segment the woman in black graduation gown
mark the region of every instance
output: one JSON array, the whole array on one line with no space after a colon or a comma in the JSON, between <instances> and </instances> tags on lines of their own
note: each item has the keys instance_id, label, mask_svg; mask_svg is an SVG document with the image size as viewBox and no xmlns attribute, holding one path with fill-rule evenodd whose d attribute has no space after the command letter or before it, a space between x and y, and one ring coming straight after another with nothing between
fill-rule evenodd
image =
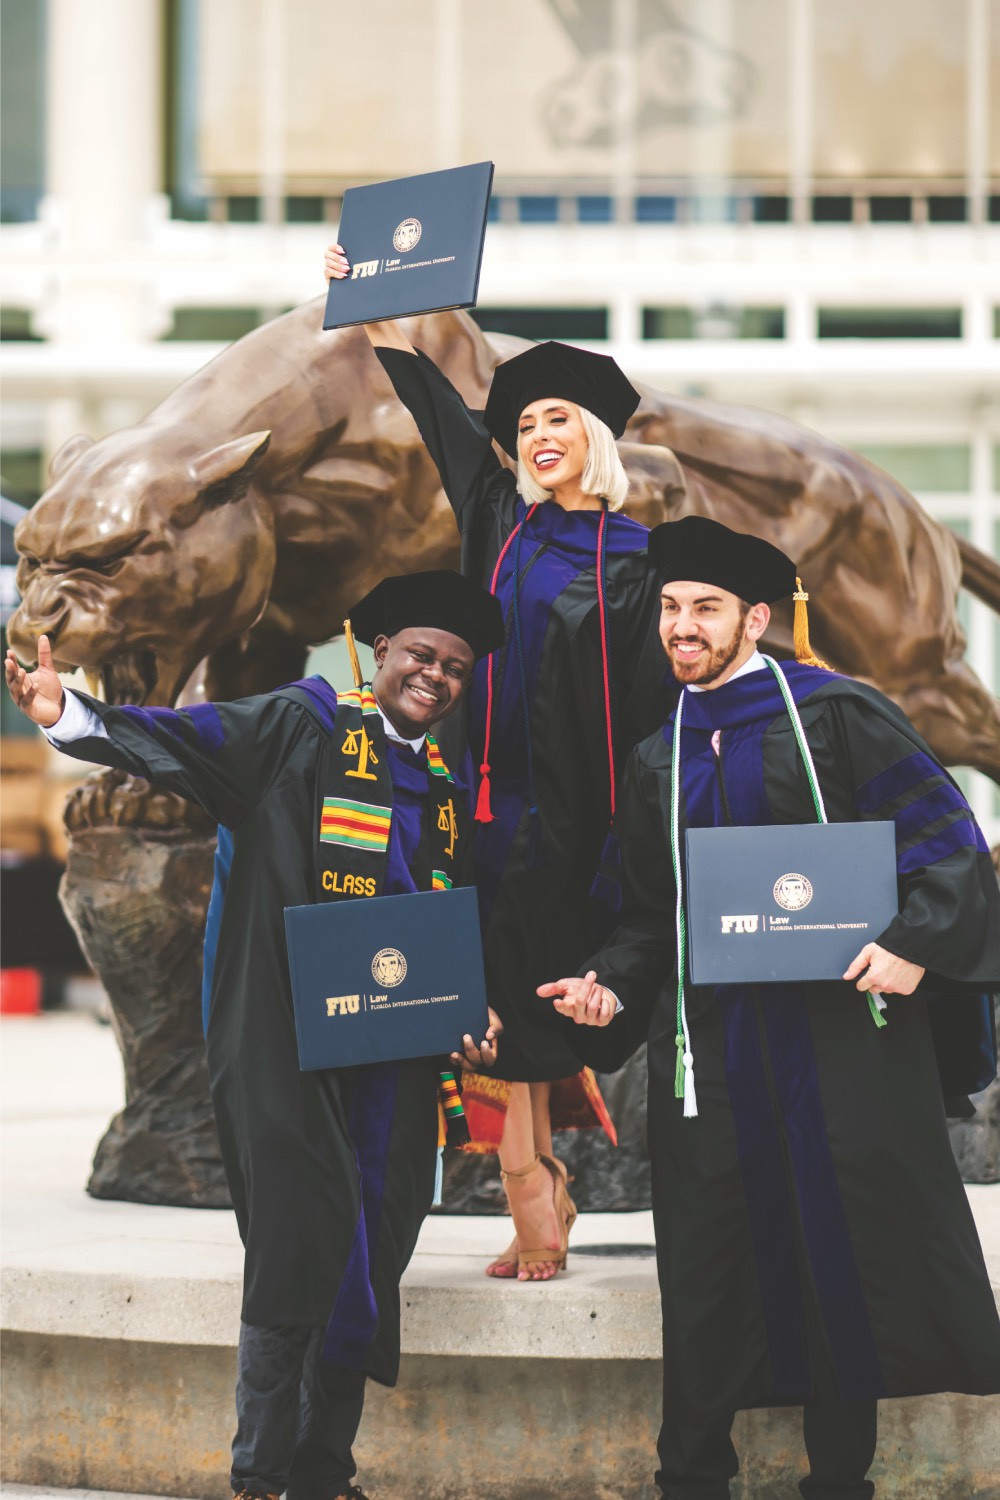
<instances>
[{"instance_id":1,"label":"woman in black graduation gown","mask_svg":"<svg viewBox=\"0 0 1000 1500\"><path fill-rule=\"evenodd\" d=\"M463 571L498 595L508 626L505 647L477 669L469 700L469 741L479 770L476 853L490 998L506 1025L502 1075L514 1081L498 1152L519 1239L488 1270L496 1275L548 1280L565 1262L566 1236L574 1213L562 1165L551 1158L550 1082L579 1074L579 1063L534 991L547 972L570 972L593 947L593 934L612 920L617 888L614 845L607 842L614 805L616 768L636 742L662 722L667 711L666 672L656 632L656 584L647 571L645 527L619 513L629 485L614 442L640 401L637 393L612 359L552 343L535 347L498 367L484 414L471 410L433 361L412 347L397 323L369 324L367 333L401 401L409 409L438 468L461 533ZM327 252L327 276L343 276L349 267L339 246ZM493 439L518 463L518 477L499 462Z\"/></svg>"}]
</instances>

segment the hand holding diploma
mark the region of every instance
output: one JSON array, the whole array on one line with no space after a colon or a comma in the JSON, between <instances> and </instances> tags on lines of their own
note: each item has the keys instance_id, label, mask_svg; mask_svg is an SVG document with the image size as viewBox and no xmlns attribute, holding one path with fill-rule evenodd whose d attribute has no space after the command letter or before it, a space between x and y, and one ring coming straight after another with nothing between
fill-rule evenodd
<instances>
[{"instance_id":1,"label":"hand holding diploma","mask_svg":"<svg viewBox=\"0 0 1000 1500\"><path fill-rule=\"evenodd\" d=\"M843 977L847 981L857 979L857 990L904 995L912 994L925 974L925 968L897 956L880 947L877 943L869 943L861 951L848 968Z\"/></svg>"},{"instance_id":2,"label":"hand holding diploma","mask_svg":"<svg viewBox=\"0 0 1000 1500\"><path fill-rule=\"evenodd\" d=\"M402 330L397 321L390 319L363 324L365 331L373 347L393 347L409 353L415 353L412 345ZM344 279L350 274L350 264L343 249L338 243L327 247L324 258L324 270L327 281Z\"/></svg>"},{"instance_id":3,"label":"hand holding diploma","mask_svg":"<svg viewBox=\"0 0 1000 1500\"><path fill-rule=\"evenodd\" d=\"M614 994L596 982L596 971L589 971L586 976L562 979L539 986L536 992L541 998L552 998L554 1007L558 1013L571 1019L577 1024L602 1027L608 1025L615 1015L617 1007L617 1000Z\"/></svg>"},{"instance_id":4,"label":"hand holding diploma","mask_svg":"<svg viewBox=\"0 0 1000 1500\"><path fill-rule=\"evenodd\" d=\"M463 1038L464 1053L455 1052L451 1053L451 1061L467 1072L475 1071L484 1066L488 1068L495 1065L497 1058L497 1040L504 1029L497 1014L492 1007L488 1007L489 1024L485 1038L477 1048L471 1035L467 1033Z\"/></svg>"}]
</instances>

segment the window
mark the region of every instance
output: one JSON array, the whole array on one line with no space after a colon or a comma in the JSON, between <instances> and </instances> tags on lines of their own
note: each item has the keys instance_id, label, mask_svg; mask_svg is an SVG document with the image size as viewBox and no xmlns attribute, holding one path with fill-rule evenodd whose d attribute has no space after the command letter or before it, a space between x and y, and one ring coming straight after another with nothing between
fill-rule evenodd
<instances>
[{"instance_id":1,"label":"window","mask_svg":"<svg viewBox=\"0 0 1000 1500\"><path fill-rule=\"evenodd\" d=\"M902 307L822 308L818 310L818 338L895 339L962 338L962 313L960 308Z\"/></svg>"},{"instance_id":2,"label":"window","mask_svg":"<svg viewBox=\"0 0 1000 1500\"><path fill-rule=\"evenodd\" d=\"M673 307L644 307L642 313L643 339L780 339L785 337L785 309L781 307L736 307L712 306L700 308L677 306Z\"/></svg>"},{"instance_id":3,"label":"window","mask_svg":"<svg viewBox=\"0 0 1000 1500\"><path fill-rule=\"evenodd\" d=\"M173 325L170 331L163 336L163 341L197 341L230 342L240 338L260 325L271 315L259 308L247 307L207 307L176 307L173 313Z\"/></svg>"},{"instance_id":4,"label":"window","mask_svg":"<svg viewBox=\"0 0 1000 1500\"><path fill-rule=\"evenodd\" d=\"M608 308L563 307L557 308L531 308L519 307L493 308L480 306L469 311L483 331L510 334L533 340L576 340L591 341L608 339Z\"/></svg>"},{"instance_id":5,"label":"window","mask_svg":"<svg viewBox=\"0 0 1000 1500\"><path fill-rule=\"evenodd\" d=\"M4 222L28 222L37 218L37 206L44 190L45 122L45 58L46 0L3 0L3 46L0 55L0 218Z\"/></svg>"},{"instance_id":6,"label":"window","mask_svg":"<svg viewBox=\"0 0 1000 1500\"><path fill-rule=\"evenodd\" d=\"M0 309L0 342L35 342L42 341L41 336L35 333L32 326L32 312L27 308L5 306Z\"/></svg>"},{"instance_id":7,"label":"window","mask_svg":"<svg viewBox=\"0 0 1000 1500\"><path fill-rule=\"evenodd\" d=\"M962 493L971 489L971 452L968 444L912 444L871 443L857 445L857 450L914 493Z\"/></svg>"}]
</instances>

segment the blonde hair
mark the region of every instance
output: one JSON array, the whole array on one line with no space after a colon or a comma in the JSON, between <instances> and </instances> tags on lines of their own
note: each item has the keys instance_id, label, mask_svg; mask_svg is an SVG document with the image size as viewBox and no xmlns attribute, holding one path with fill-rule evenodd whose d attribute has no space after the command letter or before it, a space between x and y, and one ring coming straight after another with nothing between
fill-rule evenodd
<instances>
[{"instance_id":1,"label":"blonde hair","mask_svg":"<svg viewBox=\"0 0 1000 1500\"><path fill-rule=\"evenodd\" d=\"M581 478L581 488L584 494L606 498L609 510L616 511L622 507L628 495L630 482L618 451L614 435L607 425L584 407L577 407L588 443L588 450ZM552 491L545 488L531 472L521 458L519 441L518 446L517 477L519 490L527 505L542 503L552 499Z\"/></svg>"}]
</instances>

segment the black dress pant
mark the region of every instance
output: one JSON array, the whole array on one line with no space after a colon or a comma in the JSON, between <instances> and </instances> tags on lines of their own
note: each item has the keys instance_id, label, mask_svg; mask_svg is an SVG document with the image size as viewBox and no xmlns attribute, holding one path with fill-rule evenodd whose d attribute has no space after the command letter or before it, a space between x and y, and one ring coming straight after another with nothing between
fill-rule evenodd
<instances>
[{"instance_id":1,"label":"black dress pant","mask_svg":"<svg viewBox=\"0 0 1000 1500\"><path fill-rule=\"evenodd\" d=\"M877 1435L877 1403L873 1401L847 1401L829 1392L805 1403L803 1410L803 1432L811 1474L798 1486L805 1500L871 1500L875 1486L865 1477L875 1455ZM665 1500L730 1500L729 1480L737 1475L740 1463L730 1436L733 1414L710 1424L696 1427L662 1426L658 1444L660 1468L655 1477Z\"/></svg>"},{"instance_id":2,"label":"black dress pant","mask_svg":"<svg viewBox=\"0 0 1000 1500\"><path fill-rule=\"evenodd\" d=\"M347 1492L356 1470L352 1452L363 1409L366 1374L321 1360L322 1333L309 1327L267 1328L242 1323L240 1332L236 1396L237 1429L232 1452L231 1486L235 1492L246 1489L256 1494L278 1494L287 1490L288 1500L329 1500Z\"/></svg>"}]
</instances>

